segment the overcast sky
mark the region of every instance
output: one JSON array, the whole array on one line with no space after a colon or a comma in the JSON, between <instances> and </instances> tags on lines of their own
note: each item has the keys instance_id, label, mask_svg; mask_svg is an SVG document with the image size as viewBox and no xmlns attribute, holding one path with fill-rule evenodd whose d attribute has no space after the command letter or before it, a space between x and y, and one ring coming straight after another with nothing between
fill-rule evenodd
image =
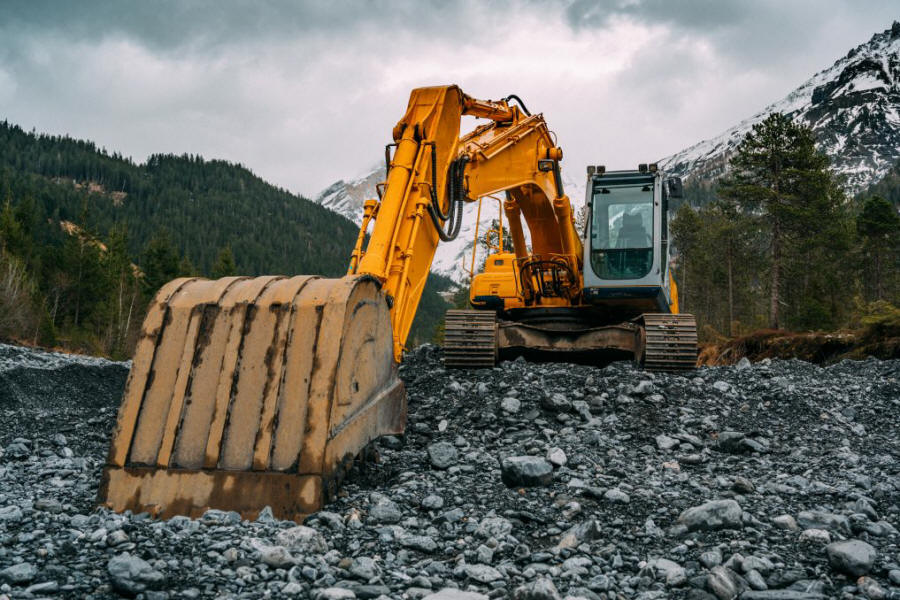
<instances>
[{"instance_id":1,"label":"overcast sky","mask_svg":"<svg viewBox=\"0 0 900 600\"><path fill-rule=\"evenodd\" d=\"M496 99L516 92L533 112L543 112L565 152L564 168L569 177L580 179L586 163L626 169L667 155L718 133L785 95L810 76L900 18L898 0L627 0L550 2L530 1L334 1L304 2L196 0L78 1L0 0L0 118L37 131L85 138L143 162L150 153L195 153L242 163L270 182L311 197L334 180L359 176L378 161L413 87L457 82L471 96Z\"/></svg>"}]
</instances>

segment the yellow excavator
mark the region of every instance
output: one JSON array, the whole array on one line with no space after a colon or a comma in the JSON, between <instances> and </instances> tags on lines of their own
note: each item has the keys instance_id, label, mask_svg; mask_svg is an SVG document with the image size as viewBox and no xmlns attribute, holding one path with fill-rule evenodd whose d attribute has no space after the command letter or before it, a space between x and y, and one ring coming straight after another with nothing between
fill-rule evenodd
<instances>
[{"instance_id":1,"label":"yellow excavator","mask_svg":"<svg viewBox=\"0 0 900 600\"><path fill-rule=\"evenodd\" d=\"M415 89L386 149L387 178L378 188L379 200L366 200L362 224L345 277L281 276L176 279L161 288L148 309L127 382L99 492L101 503L117 511L130 510L165 518L177 515L199 516L209 509L235 510L252 519L267 505L278 518L301 520L334 495L352 460L378 436L404 432L407 397L397 369L438 243L459 235L464 202L501 193L514 252L492 254L471 286L472 310L447 312L444 353L447 367L491 366L507 352L536 352L562 357L580 355L599 364L611 358L631 357L653 370L691 369L696 359L696 334L692 316L678 314L677 291L668 266L666 203L680 185L649 165L627 172L607 172L601 167L588 167L588 219L580 235L559 175L562 153L541 114L531 114L515 94L497 102L474 99L453 85ZM489 120L461 137L460 121L465 114ZM523 217L531 238L524 237Z\"/></svg>"}]
</instances>

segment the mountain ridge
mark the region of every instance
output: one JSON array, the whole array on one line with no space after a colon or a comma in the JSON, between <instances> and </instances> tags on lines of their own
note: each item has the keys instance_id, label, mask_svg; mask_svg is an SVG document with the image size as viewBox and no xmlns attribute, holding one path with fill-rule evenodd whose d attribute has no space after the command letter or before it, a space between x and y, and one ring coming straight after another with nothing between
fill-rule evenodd
<instances>
[{"instance_id":1,"label":"mountain ridge","mask_svg":"<svg viewBox=\"0 0 900 600\"><path fill-rule=\"evenodd\" d=\"M830 156L834 172L846 177L848 191L856 193L883 178L900 158L900 35L900 22L895 21L889 29L875 34L866 42L852 49L830 66L818 72L786 96L713 138L701 141L658 161L661 168L686 180L714 181L727 172L729 159L746 133L773 112L780 112L812 128L816 135L818 148Z\"/></svg>"}]
</instances>

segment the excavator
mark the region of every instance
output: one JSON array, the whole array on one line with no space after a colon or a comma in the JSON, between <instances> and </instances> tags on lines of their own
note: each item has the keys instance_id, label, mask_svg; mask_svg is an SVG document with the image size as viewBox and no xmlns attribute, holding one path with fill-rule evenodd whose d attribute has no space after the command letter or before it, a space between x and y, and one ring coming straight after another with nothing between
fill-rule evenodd
<instances>
[{"instance_id":1,"label":"excavator","mask_svg":"<svg viewBox=\"0 0 900 600\"><path fill-rule=\"evenodd\" d=\"M603 167L588 166L588 219L579 233L559 173L563 153L541 114L532 114L515 94L498 101L475 99L452 85L415 89L386 149L387 179L377 187L378 199L365 201L361 226L345 277L331 279L310 275L176 279L162 286L149 306L125 389L99 491L100 503L116 511L145 512L157 517L199 516L210 509L234 511L253 519L268 505L275 517L300 521L332 498L356 458L379 436L404 432L407 396L397 370L438 243L459 235L464 203L501 193L514 252L494 252L471 284L471 310L447 312L444 351L447 368L491 367L507 353L530 351L563 359L576 354L600 364L615 358L632 358L648 369L677 371L692 368L697 357L694 317L678 313L677 290L668 265L666 202L681 186L650 164L633 171L606 172ZM460 137L464 115L488 120Z\"/></svg>"}]
</instances>

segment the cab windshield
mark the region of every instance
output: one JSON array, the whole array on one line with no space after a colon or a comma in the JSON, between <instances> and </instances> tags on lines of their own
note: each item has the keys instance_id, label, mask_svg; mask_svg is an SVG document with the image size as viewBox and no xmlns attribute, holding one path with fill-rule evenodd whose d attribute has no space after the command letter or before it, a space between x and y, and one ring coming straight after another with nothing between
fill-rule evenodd
<instances>
[{"instance_id":1,"label":"cab windshield","mask_svg":"<svg viewBox=\"0 0 900 600\"><path fill-rule=\"evenodd\" d=\"M653 257L653 183L649 182L638 184L595 186L592 200L591 245L591 265L598 277L605 279L637 279L646 276L652 267Z\"/></svg>"}]
</instances>

